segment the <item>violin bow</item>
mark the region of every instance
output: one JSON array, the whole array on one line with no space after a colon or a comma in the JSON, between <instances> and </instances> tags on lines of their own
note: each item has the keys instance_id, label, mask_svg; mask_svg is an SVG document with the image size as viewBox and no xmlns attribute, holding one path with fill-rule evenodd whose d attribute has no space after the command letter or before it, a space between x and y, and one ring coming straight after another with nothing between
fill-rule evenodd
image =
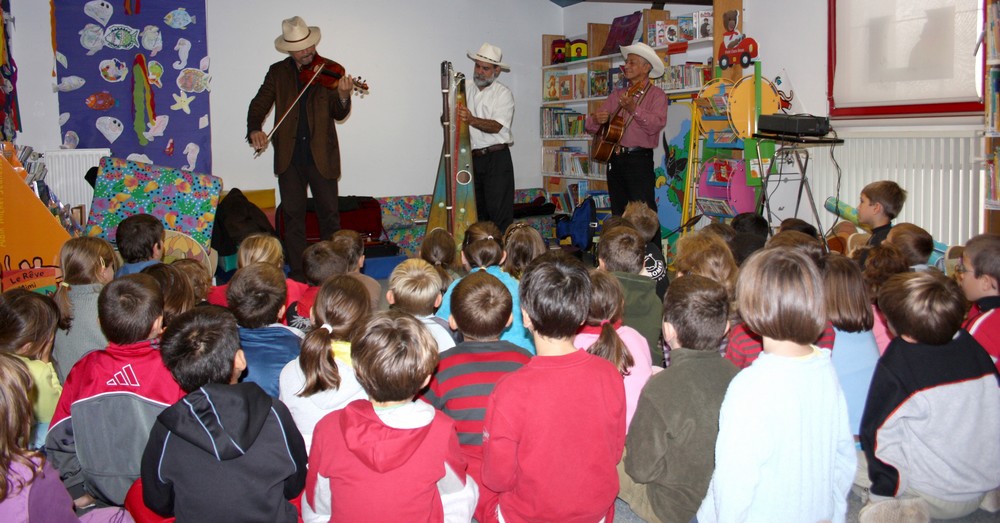
<instances>
[{"instance_id":1,"label":"violin bow","mask_svg":"<svg viewBox=\"0 0 1000 523\"><path fill-rule=\"evenodd\" d=\"M263 153L266 148L266 144L270 142L271 137L273 134L283 122L290 112L292 108L296 105L306 91L308 87L312 84L315 79L321 72L325 66L323 63L320 67L316 68L316 71L289 106L281 117L266 136L265 146L258 150L256 150L253 158L256 159Z\"/></svg>"}]
</instances>

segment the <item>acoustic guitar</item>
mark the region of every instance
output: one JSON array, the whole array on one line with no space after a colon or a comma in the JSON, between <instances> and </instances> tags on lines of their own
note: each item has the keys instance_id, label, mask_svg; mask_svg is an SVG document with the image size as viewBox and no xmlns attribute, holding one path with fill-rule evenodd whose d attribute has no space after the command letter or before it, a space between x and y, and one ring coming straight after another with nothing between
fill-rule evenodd
<instances>
[{"instance_id":1,"label":"acoustic guitar","mask_svg":"<svg viewBox=\"0 0 1000 523\"><path fill-rule=\"evenodd\" d=\"M631 122L633 115L625 115L621 105L619 105L609 118L608 122L602 125L592 139L591 154L594 161L602 163L607 163L618 146L627 127ZM646 82L642 85L635 84L629 87L625 96L632 97L638 96L637 105L641 102L646 92L645 87L649 86L650 82Z\"/></svg>"}]
</instances>

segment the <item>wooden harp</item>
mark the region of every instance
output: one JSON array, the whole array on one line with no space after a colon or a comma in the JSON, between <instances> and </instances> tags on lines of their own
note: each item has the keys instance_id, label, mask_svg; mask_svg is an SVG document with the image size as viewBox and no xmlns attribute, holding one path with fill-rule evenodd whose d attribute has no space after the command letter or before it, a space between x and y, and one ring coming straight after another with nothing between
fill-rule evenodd
<instances>
[{"instance_id":1,"label":"wooden harp","mask_svg":"<svg viewBox=\"0 0 1000 523\"><path fill-rule=\"evenodd\" d=\"M441 63L442 121L444 141L425 233L441 227L451 233L460 249L463 242L466 229L478 219L475 196L474 178L468 121L462 119L457 115L456 107L466 104L465 93L465 77L463 73L453 71L451 62L445 61Z\"/></svg>"}]
</instances>

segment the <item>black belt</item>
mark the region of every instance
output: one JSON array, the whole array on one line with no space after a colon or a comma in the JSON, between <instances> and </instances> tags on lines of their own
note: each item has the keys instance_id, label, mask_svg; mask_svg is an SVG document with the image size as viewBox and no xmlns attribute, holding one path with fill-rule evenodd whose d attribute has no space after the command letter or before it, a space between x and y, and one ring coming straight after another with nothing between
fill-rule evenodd
<instances>
[{"instance_id":1,"label":"black belt","mask_svg":"<svg viewBox=\"0 0 1000 523\"><path fill-rule=\"evenodd\" d=\"M504 143L502 144L497 144L483 148L477 149L472 150L472 156L482 156L486 154L503 150L507 149L509 146L509 144Z\"/></svg>"},{"instance_id":2,"label":"black belt","mask_svg":"<svg viewBox=\"0 0 1000 523\"><path fill-rule=\"evenodd\" d=\"M617 154L641 154L652 153L652 149L643 147L624 147L620 146L617 150Z\"/></svg>"}]
</instances>

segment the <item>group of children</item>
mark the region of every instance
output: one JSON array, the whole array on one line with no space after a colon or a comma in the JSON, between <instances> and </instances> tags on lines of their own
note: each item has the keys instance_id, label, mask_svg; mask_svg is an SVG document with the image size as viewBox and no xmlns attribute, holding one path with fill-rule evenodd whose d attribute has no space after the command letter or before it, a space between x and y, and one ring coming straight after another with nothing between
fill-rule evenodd
<instances>
[{"instance_id":1,"label":"group of children","mask_svg":"<svg viewBox=\"0 0 1000 523\"><path fill-rule=\"evenodd\" d=\"M851 486L866 498L860 521L911 521L958 517L987 506L1000 481L1000 315L1000 236L982 235L969 240L956 282L927 267L923 229L890 225L905 200L905 191L878 181L863 190L859 218L876 233L862 255L826 254L816 233L790 221L773 238L761 216L749 215L685 236L677 246L674 279L667 278L654 212L639 203L604 224L594 270L559 250L549 250L536 230L518 223L503 232L487 221L469 226L456 264L454 238L439 229L427 235L420 255L394 268L384 297L378 282L360 273L364 260L361 236L345 230L303 252L305 284L286 278L279 240L255 234L240 243L239 268L227 284L213 287L205 266L185 260L161 264L163 226L147 215L128 217L116 232L121 268L109 243L96 238L70 239L62 249L63 282L54 298L18 289L0 298L0 436L0 517L108 521L176 519L180 521L613 521L616 497L646 521L844 521Z\"/></svg>"}]
</instances>

